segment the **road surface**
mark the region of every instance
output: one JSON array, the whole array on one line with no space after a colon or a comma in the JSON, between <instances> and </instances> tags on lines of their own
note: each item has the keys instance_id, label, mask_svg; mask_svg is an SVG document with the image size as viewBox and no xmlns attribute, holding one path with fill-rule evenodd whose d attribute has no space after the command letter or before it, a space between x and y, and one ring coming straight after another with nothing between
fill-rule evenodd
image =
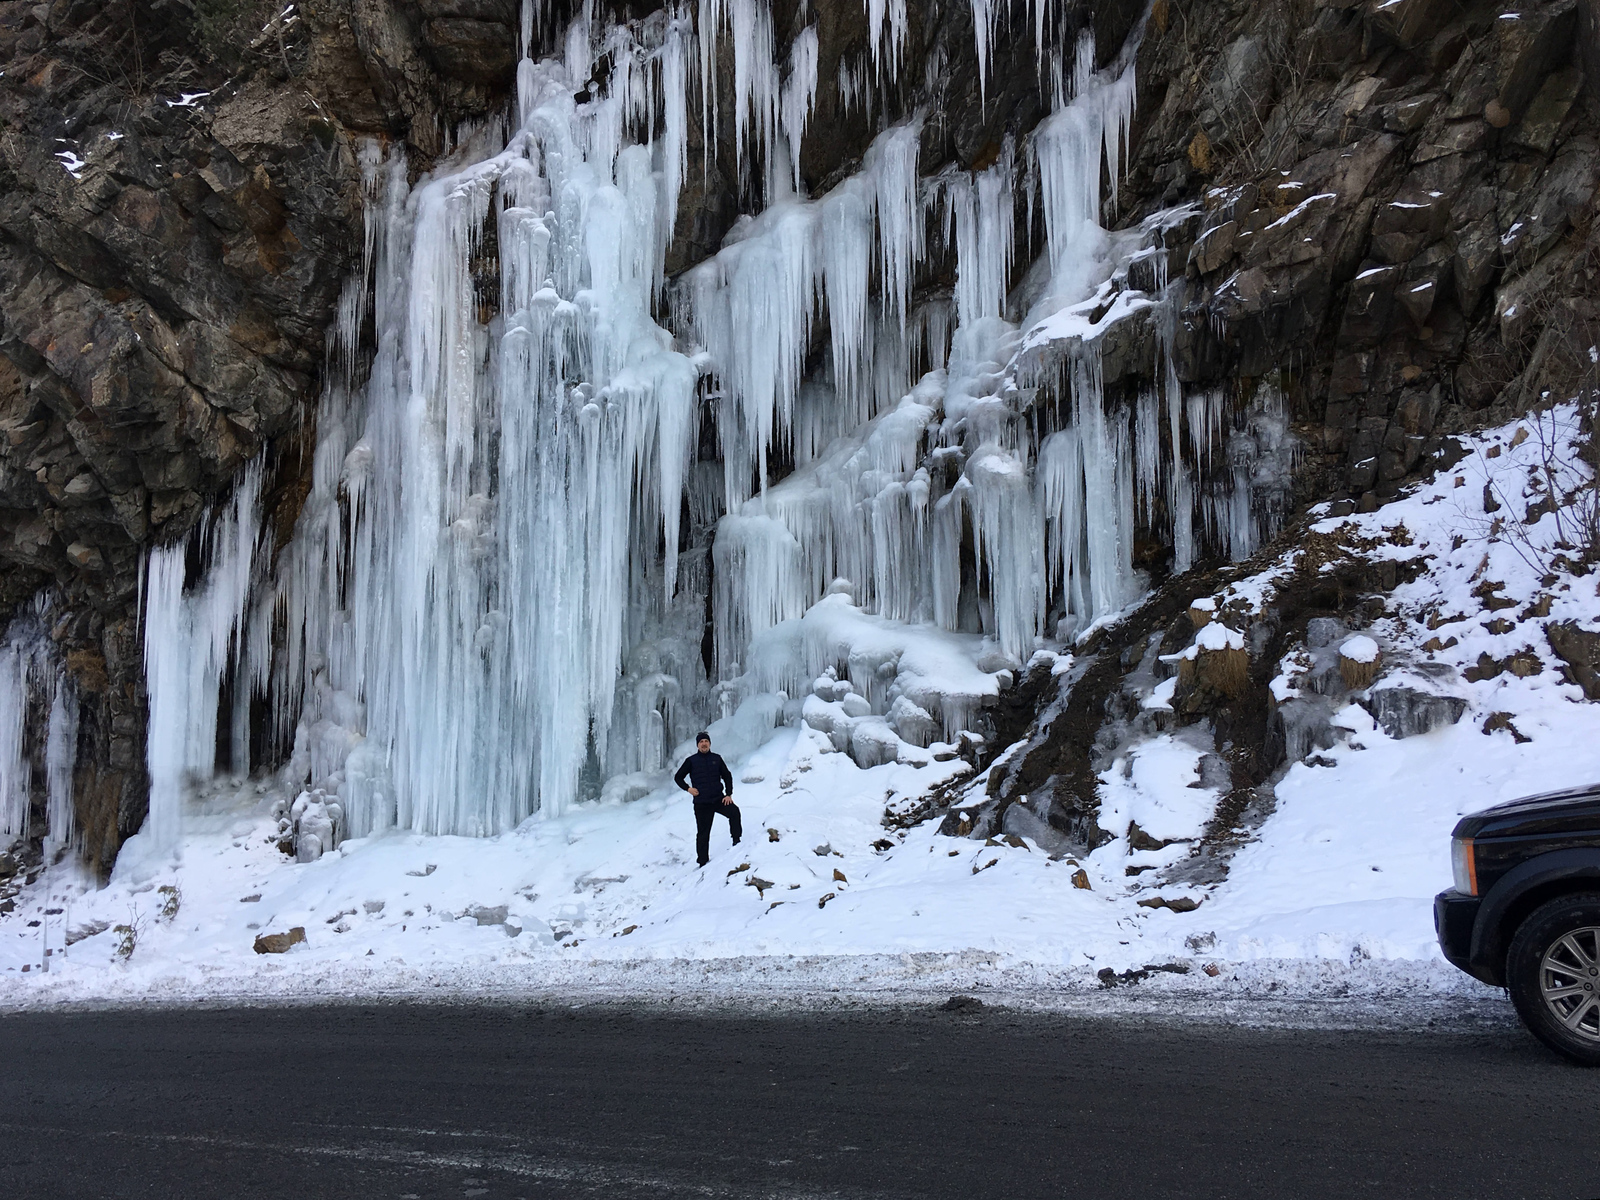
<instances>
[{"instance_id":1,"label":"road surface","mask_svg":"<svg viewBox=\"0 0 1600 1200\"><path fill-rule=\"evenodd\" d=\"M935 1009L760 1018L627 1007L375 1007L84 1012L0 1016L0 1195L10 1198L459 1198L551 1200L685 1197L1160 1198L1579 1200L1600 1196L1600 1073L1561 1064L1518 1029L1385 1031L1267 1030Z\"/></svg>"}]
</instances>

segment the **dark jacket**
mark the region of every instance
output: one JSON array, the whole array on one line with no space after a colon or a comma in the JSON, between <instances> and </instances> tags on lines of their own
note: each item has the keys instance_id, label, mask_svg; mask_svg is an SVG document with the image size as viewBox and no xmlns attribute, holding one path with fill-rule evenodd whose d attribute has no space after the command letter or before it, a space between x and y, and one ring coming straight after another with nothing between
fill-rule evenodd
<instances>
[{"instance_id":1,"label":"dark jacket","mask_svg":"<svg viewBox=\"0 0 1600 1200\"><path fill-rule=\"evenodd\" d=\"M696 803L708 803L718 801L733 791L733 782L730 771L721 756L712 751L694 753L686 759L675 774L674 781L682 790L688 790L691 786L697 790Z\"/></svg>"}]
</instances>

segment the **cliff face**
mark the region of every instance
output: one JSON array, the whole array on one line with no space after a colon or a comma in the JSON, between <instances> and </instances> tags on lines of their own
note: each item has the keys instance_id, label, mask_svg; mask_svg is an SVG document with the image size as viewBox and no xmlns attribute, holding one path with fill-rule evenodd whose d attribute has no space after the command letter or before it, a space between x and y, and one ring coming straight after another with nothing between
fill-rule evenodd
<instances>
[{"instance_id":1,"label":"cliff face","mask_svg":"<svg viewBox=\"0 0 1600 1200\"><path fill-rule=\"evenodd\" d=\"M515 3L273 5L118 1L0 5L0 515L0 608L9 613L43 588L54 589L53 629L84 698L77 805L87 855L105 865L143 818L143 705L136 603L142 548L185 534L245 463L265 450L273 464L280 535L291 524L327 330L362 241L358 138L407 138L423 164L444 146L444 130L501 102L515 57Z\"/></svg>"},{"instance_id":2,"label":"cliff face","mask_svg":"<svg viewBox=\"0 0 1600 1200\"><path fill-rule=\"evenodd\" d=\"M270 517L281 546L308 486L312 412L342 288L362 253L363 144L404 144L413 175L448 153L463 120L496 120L512 88L520 14L515 0L317 0L284 8L224 0L0 3L0 376L0 617L43 590L53 597L49 628L82 697L75 806L87 856L105 867L144 818L144 705L136 608L142 551L187 533L248 461L266 454ZM1286 397L1299 448L1295 498L1371 507L1446 453L1444 435L1570 390L1588 367L1599 315L1592 213L1599 167L1594 6L1582 0L1505 5L1444 0L1154 0L1102 0L1051 9L1061 46L1091 30L1103 65L1143 20L1132 153L1117 188L1117 223L1130 227L1158 210L1194 206L1166 235L1165 278L1182 282L1174 356L1184 384L1217 387L1247 407L1263 382ZM968 4L910 4L904 63L892 77L863 74L859 95L846 97L840 79L868 56L868 17L855 0L772 7L779 56L807 24L816 26L819 94L798 171L815 195L854 171L873 135L894 119L925 112L921 171L986 169L1045 116L1026 5L1000 21L993 61L981 70ZM723 121L714 165L689 173L667 266L675 275L714 252L751 200L736 180L733 122ZM1147 323L1107 350L1107 388L1131 393L1154 376L1158 330ZM952 263L916 282L923 298L950 288ZM725 40L714 68L727 83L736 69ZM1043 227L1030 215L1018 243L1039 247ZM537 36L550 48L562 21L549 13ZM690 122L690 161L701 161L697 122ZM1159 574L1163 546L1140 552Z\"/></svg>"},{"instance_id":3,"label":"cliff face","mask_svg":"<svg viewBox=\"0 0 1600 1200\"><path fill-rule=\"evenodd\" d=\"M1191 197L1202 207L1184 263L1186 323L1222 333L1209 355L1196 349L1188 371L1248 381L1284 372L1303 449L1301 496L1329 495L1365 504L1389 496L1440 449L1439 435L1523 411L1547 394L1571 395L1600 335L1593 214L1599 167L1594 6L1567 0L1517 6L1432 0L1379 4L1295 0L1197 5L1157 1L1141 52L1140 137L1127 188L1132 214Z\"/></svg>"}]
</instances>

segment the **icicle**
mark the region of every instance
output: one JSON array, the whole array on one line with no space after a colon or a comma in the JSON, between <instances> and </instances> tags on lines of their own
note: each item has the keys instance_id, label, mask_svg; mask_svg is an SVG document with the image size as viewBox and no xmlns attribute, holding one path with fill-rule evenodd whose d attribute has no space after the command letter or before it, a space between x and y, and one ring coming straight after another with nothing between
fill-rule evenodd
<instances>
[{"instance_id":1,"label":"icicle","mask_svg":"<svg viewBox=\"0 0 1600 1200\"><path fill-rule=\"evenodd\" d=\"M980 88L980 104L986 102L987 77L990 70L998 6L1006 0L971 0L971 5Z\"/></svg>"},{"instance_id":2,"label":"icicle","mask_svg":"<svg viewBox=\"0 0 1600 1200\"><path fill-rule=\"evenodd\" d=\"M1194 561L1193 517L1194 513L1193 471L1183 451L1182 430L1184 401L1174 351L1178 305L1183 288L1181 283L1169 288L1156 317L1156 374L1165 398L1167 433L1171 459L1167 477L1167 506L1172 520L1173 571L1181 573L1190 569Z\"/></svg>"},{"instance_id":3,"label":"icicle","mask_svg":"<svg viewBox=\"0 0 1600 1200\"><path fill-rule=\"evenodd\" d=\"M779 116L780 87L775 63L772 17L763 0L699 0L700 60L703 98L702 119L708 146L714 146L717 133L715 54L716 41L725 29L732 42L734 76L732 101L734 121L736 166L741 187L747 186L752 157L764 157L767 167L767 193L770 197L773 181L772 138Z\"/></svg>"},{"instance_id":4,"label":"icicle","mask_svg":"<svg viewBox=\"0 0 1600 1200\"><path fill-rule=\"evenodd\" d=\"M921 117L891 129L874 141L864 161L864 171L874 182L880 267L884 291L885 310L895 315L900 332L904 334L913 270L924 254L924 221L917 169L922 131Z\"/></svg>"},{"instance_id":5,"label":"icicle","mask_svg":"<svg viewBox=\"0 0 1600 1200\"><path fill-rule=\"evenodd\" d=\"M692 35L686 16L674 10L661 54L662 127L661 154L663 169L662 198L663 247L670 244L676 225L678 205L688 161L688 116L689 60L687 42Z\"/></svg>"},{"instance_id":6,"label":"icicle","mask_svg":"<svg viewBox=\"0 0 1600 1200\"><path fill-rule=\"evenodd\" d=\"M1034 522L1035 510L1030 492L1027 464L1014 455L993 445L981 448L974 456L965 475L973 518L974 554L988 574L996 637L1003 651L1019 661L1027 658L1042 621L1038 550L1040 541Z\"/></svg>"},{"instance_id":7,"label":"icicle","mask_svg":"<svg viewBox=\"0 0 1600 1200\"><path fill-rule=\"evenodd\" d=\"M1008 138L998 163L970 178L959 175L945 181L946 227L953 226L957 255L956 309L960 326L969 326L1002 313L1014 248L1012 184L1013 163L1011 143Z\"/></svg>"},{"instance_id":8,"label":"icicle","mask_svg":"<svg viewBox=\"0 0 1600 1200\"><path fill-rule=\"evenodd\" d=\"M1139 502L1148 520L1151 516L1158 488L1160 463L1159 398L1154 388L1141 388L1136 401L1133 437L1133 449L1136 457L1135 474Z\"/></svg>"},{"instance_id":9,"label":"icicle","mask_svg":"<svg viewBox=\"0 0 1600 1200\"><path fill-rule=\"evenodd\" d=\"M886 74L892 79L901 61L907 30L907 17L906 0L864 0L868 24L868 41L875 73L880 76Z\"/></svg>"},{"instance_id":10,"label":"icicle","mask_svg":"<svg viewBox=\"0 0 1600 1200\"><path fill-rule=\"evenodd\" d=\"M1109 419L1104 411L1103 384L1097 352L1074 361L1072 372L1073 420L1081 438L1085 491L1086 564L1089 588L1089 616L1094 619L1119 609L1126 603L1131 579L1131 486L1118 476L1125 475L1126 413Z\"/></svg>"},{"instance_id":11,"label":"icicle","mask_svg":"<svg viewBox=\"0 0 1600 1200\"><path fill-rule=\"evenodd\" d=\"M28 702L27 660L22 646L9 638L0 648L0 847L28 835L32 777L26 739L26 721Z\"/></svg>"},{"instance_id":12,"label":"icicle","mask_svg":"<svg viewBox=\"0 0 1600 1200\"><path fill-rule=\"evenodd\" d=\"M830 339L834 380L838 401L849 412L848 425L859 425L870 416L870 373L873 349L868 314L868 298L873 249L875 195L864 177L848 179L827 196L820 206L817 238L830 323Z\"/></svg>"},{"instance_id":13,"label":"icicle","mask_svg":"<svg viewBox=\"0 0 1600 1200\"><path fill-rule=\"evenodd\" d=\"M1046 585L1052 590L1059 587L1068 598L1066 607L1069 612L1083 613L1081 598L1073 602L1074 586L1080 591L1084 571L1080 555L1083 538L1083 471L1078 433L1075 427L1052 433L1040 446L1036 475L1046 527Z\"/></svg>"},{"instance_id":14,"label":"icicle","mask_svg":"<svg viewBox=\"0 0 1600 1200\"><path fill-rule=\"evenodd\" d=\"M780 103L781 121L792 169L793 188L798 193L802 187L800 162L802 142L806 124L814 109L818 84L818 39L815 27L809 25L795 39L791 47L788 77L784 82Z\"/></svg>"},{"instance_id":15,"label":"icicle","mask_svg":"<svg viewBox=\"0 0 1600 1200\"><path fill-rule=\"evenodd\" d=\"M708 350L722 380L726 403L719 406L719 430L727 466L727 510L735 510L748 498L752 474L765 487L767 454L774 438L792 434L804 360L819 293L828 303L835 388L852 427L866 420L884 397L876 382L875 346L880 339L867 304L872 263L879 260L886 280L886 303L902 312L914 263L921 252L921 213L915 178L917 124L886 130L868 149L862 171L815 202L785 202L742 224L719 255L687 272L680 302L680 320ZM905 381L903 364L885 379Z\"/></svg>"},{"instance_id":16,"label":"icicle","mask_svg":"<svg viewBox=\"0 0 1600 1200\"><path fill-rule=\"evenodd\" d=\"M150 552L144 595L144 664L149 708L146 754L150 783L149 813L145 829L157 849L171 848L179 836L185 791L194 780L209 778L215 769L219 694L224 675L230 672L238 680L242 623L248 604L260 533L259 505L263 468L259 459L245 470L221 516L188 535L209 546L211 564L201 583L185 592L187 539Z\"/></svg>"},{"instance_id":17,"label":"icicle","mask_svg":"<svg viewBox=\"0 0 1600 1200\"><path fill-rule=\"evenodd\" d=\"M865 54L853 62L841 56L838 69L837 84L841 101L841 115L846 114L853 108L860 108L865 119L869 125L873 123L876 91L868 77L868 66Z\"/></svg>"},{"instance_id":18,"label":"icicle","mask_svg":"<svg viewBox=\"0 0 1600 1200\"><path fill-rule=\"evenodd\" d=\"M55 676L46 735L46 815L48 831L44 845L46 861L53 859L57 852L72 842L75 834L74 773L76 765L79 715L77 695L70 676L64 668L58 668Z\"/></svg>"}]
</instances>

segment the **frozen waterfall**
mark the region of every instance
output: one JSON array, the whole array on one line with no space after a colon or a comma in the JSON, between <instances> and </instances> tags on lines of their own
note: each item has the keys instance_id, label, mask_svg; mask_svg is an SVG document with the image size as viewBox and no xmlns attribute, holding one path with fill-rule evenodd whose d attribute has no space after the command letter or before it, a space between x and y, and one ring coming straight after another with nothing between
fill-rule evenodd
<instances>
[{"instance_id":1,"label":"frozen waterfall","mask_svg":"<svg viewBox=\"0 0 1600 1200\"><path fill-rule=\"evenodd\" d=\"M246 773L254 745L272 746L285 787L338 793L345 837L396 826L431 833L490 834L589 797L638 795L702 723L734 754L805 714L807 693L851 694L880 719L872 760L981 726L982 709L1041 645L1075 635L1136 601L1147 585L1133 558L1136 531L1158 529L1183 570L1204 550L1247 554L1263 531L1244 460L1228 452L1217 401L1184 392L1165 346L1137 403L1106 399L1098 339L1130 312L1174 312L1160 247L1171 213L1115 234L1101 227L1101 166L1116 188L1134 104L1132 50L1097 74L1091 37L1060 42L1059 13L1034 0L1041 75L1056 111L983 171L922 174L920 118L881 129L855 172L822 196L805 196L797 162L819 88L816 31L806 30L781 54L764 0L702 0L627 26L602 26L590 9L564 32L561 56L520 62L511 116L466 133L453 155L410 184L401 150L365 149L366 260L346 291L319 413L311 488L290 543L274 556L261 544L259 468L192 544L152 553L145 588L153 837L174 836L184 788L217 772ZM760 206L734 224L718 253L672 280L662 272L690 162L688 128L696 97L709 154L728 122L744 189ZM904 0L867 0L872 61L839 76L866 104L904 59ZM1017 226L1038 204L1045 232L1044 286L1021 292ZM984 71L996 26L990 0L973 0ZM1130 286L1130 262L1161 258L1156 289ZM540 41L541 5L526 5L524 46ZM10 745L0 657L0 772ZM924 286L930 270L953 261L953 289ZM266 700L274 728L251 731L251 703ZM1264 415L1262 445L1284 430Z\"/></svg>"}]
</instances>

